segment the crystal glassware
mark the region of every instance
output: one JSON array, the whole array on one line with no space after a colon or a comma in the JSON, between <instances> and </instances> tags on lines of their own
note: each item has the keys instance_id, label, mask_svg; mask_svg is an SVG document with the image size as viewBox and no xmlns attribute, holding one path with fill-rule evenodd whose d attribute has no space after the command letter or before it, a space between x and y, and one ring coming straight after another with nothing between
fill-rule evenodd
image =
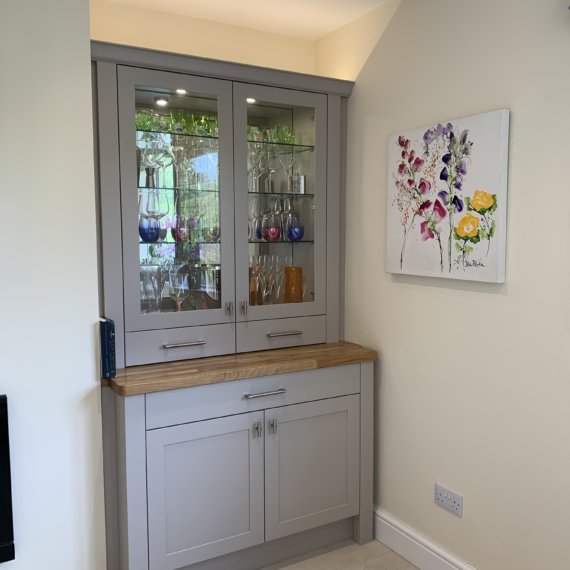
<instances>
[{"instance_id":1,"label":"crystal glassware","mask_svg":"<svg viewBox=\"0 0 570 570\"><path fill-rule=\"evenodd\" d=\"M189 294L188 275L185 271L179 269L177 270L171 270L169 274L169 295L176 303L176 311L180 313L182 304Z\"/></svg>"},{"instance_id":2,"label":"crystal glassware","mask_svg":"<svg viewBox=\"0 0 570 570\"><path fill-rule=\"evenodd\" d=\"M138 227L139 235L142 241L146 243L154 243L158 241L160 237L161 231L160 223L158 219L149 217L139 216L139 223Z\"/></svg>"},{"instance_id":3,"label":"crystal glassware","mask_svg":"<svg viewBox=\"0 0 570 570\"><path fill-rule=\"evenodd\" d=\"M164 270L158 265L144 264L140 266L140 294L141 312L144 314L159 313L161 306L162 292L165 282Z\"/></svg>"}]
</instances>

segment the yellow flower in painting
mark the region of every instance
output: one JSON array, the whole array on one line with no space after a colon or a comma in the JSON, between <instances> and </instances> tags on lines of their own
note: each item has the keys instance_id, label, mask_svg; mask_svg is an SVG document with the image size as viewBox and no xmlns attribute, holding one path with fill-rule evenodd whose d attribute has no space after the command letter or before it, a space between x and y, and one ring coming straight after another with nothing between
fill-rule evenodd
<instances>
[{"instance_id":1,"label":"yellow flower in painting","mask_svg":"<svg viewBox=\"0 0 570 570\"><path fill-rule=\"evenodd\" d=\"M494 201L493 195L481 190L475 190L474 194L470 202L471 206L474 210L479 212L490 209L493 205Z\"/></svg>"},{"instance_id":2,"label":"yellow flower in painting","mask_svg":"<svg viewBox=\"0 0 570 570\"><path fill-rule=\"evenodd\" d=\"M478 232L480 220L475 216L471 214L466 214L459 222L456 228L457 235L465 239L471 238L476 236Z\"/></svg>"}]
</instances>

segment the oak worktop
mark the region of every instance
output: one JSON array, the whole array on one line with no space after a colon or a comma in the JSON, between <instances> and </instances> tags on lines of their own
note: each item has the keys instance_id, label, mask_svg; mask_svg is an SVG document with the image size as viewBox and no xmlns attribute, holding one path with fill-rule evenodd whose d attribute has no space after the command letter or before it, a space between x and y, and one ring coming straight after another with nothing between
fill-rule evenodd
<instances>
[{"instance_id":1,"label":"oak worktop","mask_svg":"<svg viewBox=\"0 0 570 570\"><path fill-rule=\"evenodd\" d=\"M349 342L341 342L236 354L131 367L118 370L116 378L109 380L103 380L104 385L110 386L118 395L130 396L175 389L198 386L241 379L259 377L291 372L296 372L376 360L378 356L376 351Z\"/></svg>"}]
</instances>

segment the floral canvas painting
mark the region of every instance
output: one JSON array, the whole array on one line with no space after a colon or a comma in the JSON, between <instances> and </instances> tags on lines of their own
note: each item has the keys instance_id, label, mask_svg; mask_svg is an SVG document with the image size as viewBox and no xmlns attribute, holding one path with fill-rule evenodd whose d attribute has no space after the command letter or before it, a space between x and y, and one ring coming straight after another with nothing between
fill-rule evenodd
<instances>
[{"instance_id":1,"label":"floral canvas painting","mask_svg":"<svg viewBox=\"0 0 570 570\"><path fill-rule=\"evenodd\" d=\"M505 282L507 178L509 110L500 110L474 116L438 123L421 128L394 134L389 139L387 226L387 272L499 283Z\"/></svg>"}]
</instances>

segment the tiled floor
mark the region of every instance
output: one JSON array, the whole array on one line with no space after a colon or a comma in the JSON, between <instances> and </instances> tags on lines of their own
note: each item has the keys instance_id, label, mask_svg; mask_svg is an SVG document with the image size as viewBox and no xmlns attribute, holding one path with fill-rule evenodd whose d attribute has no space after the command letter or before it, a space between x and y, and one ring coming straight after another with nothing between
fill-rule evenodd
<instances>
[{"instance_id":1,"label":"tiled floor","mask_svg":"<svg viewBox=\"0 0 570 570\"><path fill-rule=\"evenodd\" d=\"M376 540L363 545L357 545L351 541L329 549L323 549L314 553L292 559L286 562L269 566L262 570L418 570L414 566Z\"/></svg>"}]
</instances>

